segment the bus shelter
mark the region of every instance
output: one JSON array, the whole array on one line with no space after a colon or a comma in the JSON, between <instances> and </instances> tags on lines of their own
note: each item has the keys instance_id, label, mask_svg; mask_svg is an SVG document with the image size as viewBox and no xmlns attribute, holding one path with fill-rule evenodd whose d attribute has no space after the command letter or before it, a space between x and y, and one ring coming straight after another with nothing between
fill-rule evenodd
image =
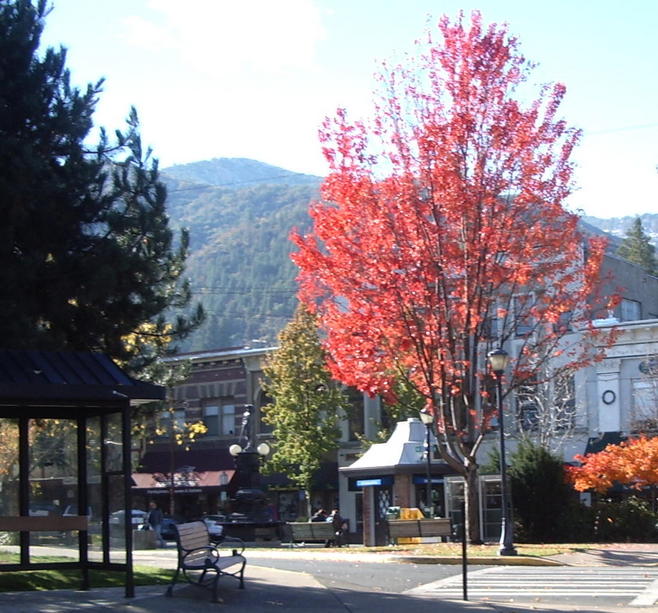
<instances>
[{"instance_id":1,"label":"bus shelter","mask_svg":"<svg viewBox=\"0 0 658 613\"><path fill-rule=\"evenodd\" d=\"M125 572L125 597L134 597L132 553L133 527L131 489L131 408L136 404L164 399L164 388L132 379L104 354L0 350L0 551L5 550L0 563L0 571L76 568L81 571L81 589L89 589L89 571L94 569ZM58 549L72 561L48 562L43 553L56 554Z\"/></svg>"}]
</instances>

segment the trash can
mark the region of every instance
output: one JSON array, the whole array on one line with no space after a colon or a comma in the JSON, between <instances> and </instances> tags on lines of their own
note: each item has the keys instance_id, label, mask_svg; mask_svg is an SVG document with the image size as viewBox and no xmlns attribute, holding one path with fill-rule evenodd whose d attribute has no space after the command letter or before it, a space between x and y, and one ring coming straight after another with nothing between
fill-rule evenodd
<instances>
[{"instance_id":1,"label":"trash can","mask_svg":"<svg viewBox=\"0 0 658 613\"><path fill-rule=\"evenodd\" d=\"M156 549L156 534L154 530L133 530L133 549Z\"/></svg>"}]
</instances>

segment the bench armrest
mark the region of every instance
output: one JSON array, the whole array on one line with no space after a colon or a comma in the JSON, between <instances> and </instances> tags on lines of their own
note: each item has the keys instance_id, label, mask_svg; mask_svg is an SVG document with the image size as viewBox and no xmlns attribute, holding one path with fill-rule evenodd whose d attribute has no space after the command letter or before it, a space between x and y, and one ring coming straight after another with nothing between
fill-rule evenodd
<instances>
[{"instance_id":1,"label":"bench armrest","mask_svg":"<svg viewBox=\"0 0 658 613\"><path fill-rule=\"evenodd\" d=\"M185 550L181 558L181 564L183 567L194 568L202 568L213 561L218 558L220 554L214 546L203 546L201 547Z\"/></svg>"},{"instance_id":2,"label":"bench armrest","mask_svg":"<svg viewBox=\"0 0 658 613\"><path fill-rule=\"evenodd\" d=\"M218 550L225 549L235 550L239 554L243 553L245 549L245 545L243 540L236 537L226 536L215 542L215 545Z\"/></svg>"}]
</instances>

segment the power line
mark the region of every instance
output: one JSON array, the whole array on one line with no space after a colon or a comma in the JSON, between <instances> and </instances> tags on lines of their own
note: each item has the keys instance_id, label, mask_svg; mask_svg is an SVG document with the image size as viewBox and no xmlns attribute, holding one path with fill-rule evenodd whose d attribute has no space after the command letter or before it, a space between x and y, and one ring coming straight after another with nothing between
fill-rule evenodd
<instances>
[{"instance_id":1,"label":"power line","mask_svg":"<svg viewBox=\"0 0 658 613\"><path fill-rule=\"evenodd\" d=\"M658 128L658 123L652 123L650 124L646 124L631 126L626 126L622 127L591 131L585 131L585 135L594 135L607 134L628 131L647 129L654 128Z\"/></svg>"},{"instance_id":2,"label":"power line","mask_svg":"<svg viewBox=\"0 0 658 613\"><path fill-rule=\"evenodd\" d=\"M269 181L275 179L289 178L301 176L304 177L313 177L313 175L307 175L303 173L285 173L287 174L274 175L246 180L221 183L197 183L191 186L183 188L171 189L168 192L173 193L198 190L210 187L229 187L238 185L259 184L265 184ZM162 171L163 176L180 181L186 181L189 179L180 179L171 175L167 175L166 169ZM322 177L317 177L318 181L322 181ZM312 183L310 180L308 184Z\"/></svg>"}]
</instances>

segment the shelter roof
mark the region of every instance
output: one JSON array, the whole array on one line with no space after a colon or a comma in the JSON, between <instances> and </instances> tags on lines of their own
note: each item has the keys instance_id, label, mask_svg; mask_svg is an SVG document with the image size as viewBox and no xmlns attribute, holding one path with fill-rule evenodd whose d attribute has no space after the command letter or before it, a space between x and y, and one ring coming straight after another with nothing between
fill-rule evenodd
<instances>
[{"instance_id":1,"label":"shelter roof","mask_svg":"<svg viewBox=\"0 0 658 613\"><path fill-rule=\"evenodd\" d=\"M13 401L77 401L81 402L118 400L127 398L134 402L159 400L164 398L165 391L163 387L139 381L128 376L123 370L104 354L85 352L0 350L0 402Z\"/></svg>"},{"instance_id":2,"label":"shelter roof","mask_svg":"<svg viewBox=\"0 0 658 613\"><path fill-rule=\"evenodd\" d=\"M407 468L417 468L423 463L425 451L425 444L427 433L426 426L417 418L409 418L405 421L398 422L393 433L385 443L373 444L362 456L349 466L339 469L345 473L383 472L381 470L391 470L398 471ZM431 432L430 437L430 445L433 449L437 442L435 436Z\"/></svg>"}]
</instances>

